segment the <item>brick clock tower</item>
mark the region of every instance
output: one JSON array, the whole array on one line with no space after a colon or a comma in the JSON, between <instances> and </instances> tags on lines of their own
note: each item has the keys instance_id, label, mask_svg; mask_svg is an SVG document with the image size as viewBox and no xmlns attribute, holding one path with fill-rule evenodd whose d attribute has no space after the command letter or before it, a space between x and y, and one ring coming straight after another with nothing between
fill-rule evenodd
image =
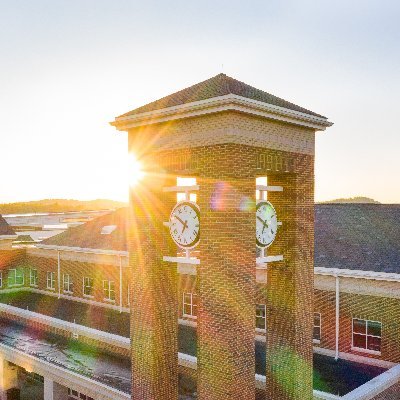
<instances>
[{"instance_id":1,"label":"brick clock tower","mask_svg":"<svg viewBox=\"0 0 400 400\"><path fill-rule=\"evenodd\" d=\"M136 400L177 400L180 372L178 359L178 272L195 274L198 299L196 393L200 400L246 400L258 398L312 400L312 321L314 222L314 164L315 132L332 125L326 118L224 75L220 74L212 78L117 117L112 125L129 134L129 150L142 165L145 174L139 184L131 188L129 247L132 270L131 292L132 398ZM256 297L266 298L266 381L255 380L255 319Z\"/></svg>"}]
</instances>

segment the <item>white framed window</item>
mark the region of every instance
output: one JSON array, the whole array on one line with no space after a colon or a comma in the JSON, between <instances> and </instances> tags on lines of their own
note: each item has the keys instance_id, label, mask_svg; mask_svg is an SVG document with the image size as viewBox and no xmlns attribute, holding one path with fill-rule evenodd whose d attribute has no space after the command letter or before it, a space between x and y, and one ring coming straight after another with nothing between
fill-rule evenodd
<instances>
[{"instance_id":1,"label":"white framed window","mask_svg":"<svg viewBox=\"0 0 400 400\"><path fill-rule=\"evenodd\" d=\"M352 323L352 349L360 351L368 352L374 354L381 354L382 327L382 323L378 321L366 320L357 318L353 318Z\"/></svg>"},{"instance_id":2,"label":"white framed window","mask_svg":"<svg viewBox=\"0 0 400 400\"><path fill-rule=\"evenodd\" d=\"M29 276L30 280L30 286L38 287L38 273L37 269L34 269L30 268L30 272Z\"/></svg>"},{"instance_id":3,"label":"white framed window","mask_svg":"<svg viewBox=\"0 0 400 400\"><path fill-rule=\"evenodd\" d=\"M186 317L193 318L197 318L197 295L192 293L185 292L184 294L183 292L183 316Z\"/></svg>"},{"instance_id":4,"label":"white framed window","mask_svg":"<svg viewBox=\"0 0 400 400\"><path fill-rule=\"evenodd\" d=\"M3 286L3 273L4 272L0 271L0 288L4 287Z\"/></svg>"},{"instance_id":5,"label":"white framed window","mask_svg":"<svg viewBox=\"0 0 400 400\"><path fill-rule=\"evenodd\" d=\"M24 284L24 272L23 268L17 268L13 269L10 269L8 273L8 286L10 287L15 286L19 286Z\"/></svg>"},{"instance_id":6,"label":"white framed window","mask_svg":"<svg viewBox=\"0 0 400 400\"><path fill-rule=\"evenodd\" d=\"M73 283L72 278L70 274L63 274L63 292L68 294L72 294L73 292Z\"/></svg>"},{"instance_id":7,"label":"white framed window","mask_svg":"<svg viewBox=\"0 0 400 400\"><path fill-rule=\"evenodd\" d=\"M55 290L55 272L52 272L48 271L46 277L46 288L50 290Z\"/></svg>"},{"instance_id":8,"label":"white framed window","mask_svg":"<svg viewBox=\"0 0 400 400\"><path fill-rule=\"evenodd\" d=\"M264 304L256 304L256 330L265 331L266 329L266 305Z\"/></svg>"},{"instance_id":9,"label":"white framed window","mask_svg":"<svg viewBox=\"0 0 400 400\"><path fill-rule=\"evenodd\" d=\"M83 295L87 297L94 297L93 294L93 285L94 281L93 278L88 277L84 277L83 280Z\"/></svg>"},{"instance_id":10,"label":"white framed window","mask_svg":"<svg viewBox=\"0 0 400 400\"><path fill-rule=\"evenodd\" d=\"M321 337L321 314L316 312L314 313L313 332L313 341L316 343L320 343Z\"/></svg>"},{"instance_id":11,"label":"white framed window","mask_svg":"<svg viewBox=\"0 0 400 400\"><path fill-rule=\"evenodd\" d=\"M103 284L104 298L106 301L115 301L115 285L114 281L103 280Z\"/></svg>"},{"instance_id":12,"label":"white framed window","mask_svg":"<svg viewBox=\"0 0 400 400\"><path fill-rule=\"evenodd\" d=\"M192 186L197 184L197 181L195 177L177 177L177 186ZM184 192L178 192L177 195L177 201L185 201L186 199L186 193ZM197 194L193 192L189 194L189 197L190 201L195 202L197 201Z\"/></svg>"}]
</instances>

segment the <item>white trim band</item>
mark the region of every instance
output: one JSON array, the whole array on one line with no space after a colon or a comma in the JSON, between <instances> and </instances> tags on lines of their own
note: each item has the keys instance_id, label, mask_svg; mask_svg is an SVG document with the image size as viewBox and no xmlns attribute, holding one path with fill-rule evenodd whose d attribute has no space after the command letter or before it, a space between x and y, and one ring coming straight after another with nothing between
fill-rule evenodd
<instances>
[{"instance_id":1,"label":"white trim band","mask_svg":"<svg viewBox=\"0 0 400 400\"><path fill-rule=\"evenodd\" d=\"M106 255L115 255L128 257L129 254L128 251L106 250L102 249L83 248L77 247L62 246L52 245L36 244L35 246L36 248L52 250L64 251L71 252L84 253L88 253Z\"/></svg>"},{"instance_id":2,"label":"white trim band","mask_svg":"<svg viewBox=\"0 0 400 400\"><path fill-rule=\"evenodd\" d=\"M388 281L400 281L400 274L370 271L356 270L344 269L336 268L314 267L314 274L319 275L338 276L343 277L365 279L370 279Z\"/></svg>"},{"instance_id":3,"label":"white trim band","mask_svg":"<svg viewBox=\"0 0 400 400\"><path fill-rule=\"evenodd\" d=\"M141 113L137 114L133 114L117 117L110 124L119 130L124 131L135 127L147 125L179 119L191 117L218 112L227 111L237 111L291 123L319 130L323 130L333 125L326 118L308 114L263 102L247 98L233 94L226 95L156 110Z\"/></svg>"}]
</instances>

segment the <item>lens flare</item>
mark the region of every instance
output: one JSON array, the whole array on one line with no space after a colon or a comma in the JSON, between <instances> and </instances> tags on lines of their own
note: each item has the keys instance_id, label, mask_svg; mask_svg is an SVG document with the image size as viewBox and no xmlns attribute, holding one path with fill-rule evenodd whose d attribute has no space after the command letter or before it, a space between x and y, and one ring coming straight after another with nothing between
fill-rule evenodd
<instances>
[{"instance_id":1,"label":"lens flare","mask_svg":"<svg viewBox=\"0 0 400 400\"><path fill-rule=\"evenodd\" d=\"M137 158L132 154L129 155L128 166L128 177L130 186L134 186L138 184L142 178L143 178L144 174L143 168L141 162L137 160Z\"/></svg>"}]
</instances>

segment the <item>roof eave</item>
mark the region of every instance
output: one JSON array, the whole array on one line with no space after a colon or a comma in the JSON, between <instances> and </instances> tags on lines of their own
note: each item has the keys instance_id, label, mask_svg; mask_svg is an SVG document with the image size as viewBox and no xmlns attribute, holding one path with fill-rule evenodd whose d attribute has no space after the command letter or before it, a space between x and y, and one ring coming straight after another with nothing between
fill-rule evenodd
<instances>
[{"instance_id":1,"label":"roof eave","mask_svg":"<svg viewBox=\"0 0 400 400\"><path fill-rule=\"evenodd\" d=\"M69 246L49 245L42 244L38 243L34 247L41 249L53 250L71 252L88 253L105 255L128 256L128 252L126 251L114 250L103 249L85 248Z\"/></svg>"},{"instance_id":2,"label":"roof eave","mask_svg":"<svg viewBox=\"0 0 400 400\"><path fill-rule=\"evenodd\" d=\"M228 111L236 111L293 124L321 131L334 124L326 118L304 113L258 101L233 94L226 95L180 105L147 112L136 114L125 115L117 117L110 124L121 131L126 131L132 128L186 118L199 116L207 114Z\"/></svg>"},{"instance_id":3,"label":"roof eave","mask_svg":"<svg viewBox=\"0 0 400 400\"><path fill-rule=\"evenodd\" d=\"M363 279L368 279L388 281L400 281L400 274L394 273L379 272L373 271L369 271L354 269L329 268L324 267L314 267L314 274L319 275L327 275L337 277L343 277Z\"/></svg>"},{"instance_id":4,"label":"roof eave","mask_svg":"<svg viewBox=\"0 0 400 400\"><path fill-rule=\"evenodd\" d=\"M0 235L0 240L10 240L15 239L19 236L17 235Z\"/></svg>"}]
</instances>

